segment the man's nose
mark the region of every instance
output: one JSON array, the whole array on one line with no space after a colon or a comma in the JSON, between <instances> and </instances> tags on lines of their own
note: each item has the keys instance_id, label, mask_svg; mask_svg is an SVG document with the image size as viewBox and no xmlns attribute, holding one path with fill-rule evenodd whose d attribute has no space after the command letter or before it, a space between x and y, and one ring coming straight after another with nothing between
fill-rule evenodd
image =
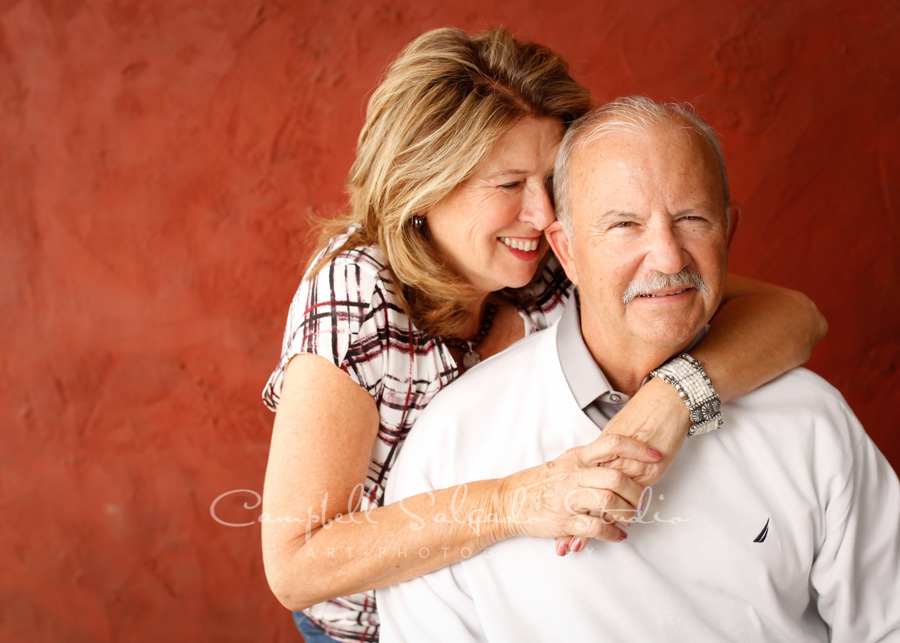
<instances>
[{"instance_id":1,"label":"man's nose","mask_svg":"<svg viewBox=\"0 0 900 643\"><path fill-rule=\"evenodd\" d=\"M529 222L539 231L545 230L556 218L552 200L545 186L542 186L527 194L520 217L521 220Z\"/></svg>"},{"instance_id":2,"label":"man's nose","mask_svg":"<svg viewBox=\"0 0 900 643\"><path fill-rule=\"evenodd\" d=\"M647 249L645 260L645 268L653 270L667 274L676 274L688 265L689 258L681 240L671 221L648 226L648 230L646 235Z\"/></svg>"}]
</instances>

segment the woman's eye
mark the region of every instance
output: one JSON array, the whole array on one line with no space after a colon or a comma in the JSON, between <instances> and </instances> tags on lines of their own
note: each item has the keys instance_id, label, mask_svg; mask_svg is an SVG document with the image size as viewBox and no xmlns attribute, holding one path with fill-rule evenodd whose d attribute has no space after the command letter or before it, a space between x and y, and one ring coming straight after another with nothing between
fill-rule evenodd
<instances>
[{"instance_id":1,"label":"woman's eye","mask_svg":"<svg viewBox=\"0 0 900 643\"><path fill-rule=\"evenodd\" d=\"M499 187L505 189L511 189L519 187L521 185L521 181L516 181L518 182L513 182L500 185Z\"/></svg>"}]
</instances>

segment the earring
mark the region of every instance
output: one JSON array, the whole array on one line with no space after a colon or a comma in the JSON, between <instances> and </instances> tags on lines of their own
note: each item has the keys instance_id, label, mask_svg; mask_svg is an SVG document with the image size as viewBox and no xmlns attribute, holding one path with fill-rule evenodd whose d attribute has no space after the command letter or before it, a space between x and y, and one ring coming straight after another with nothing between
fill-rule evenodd
<instances>
[{"instance_id":1,"label":"earring","mask_svg":"<svg viewBox=\"0 0 900 643\"><path fill-rule=\"evenodd\" d=\"M425 222L425 217L422 215L414 215L411 219L412 226L417 230L421 229Z\"/></svg>"}]
</instances>

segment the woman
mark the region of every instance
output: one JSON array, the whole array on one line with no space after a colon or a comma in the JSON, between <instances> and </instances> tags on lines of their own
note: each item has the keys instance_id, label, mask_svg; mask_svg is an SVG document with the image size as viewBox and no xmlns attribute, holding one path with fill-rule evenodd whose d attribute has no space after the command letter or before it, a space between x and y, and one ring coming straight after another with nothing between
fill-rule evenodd
<instances>
[{"instance_id":1,"label":"woman","mask_svg":"<svg viewBox=\"0 0 900 643\"><path fill-rule=\"evenodd\" d=\"M419 413L437 392L476 363L555 321L573 290L555 259L548 259L542 232L554 219L548 180L564 129L592 107L588 91L570 78L565 62L543 46L517 43L501 28L471 37L457 30L443 29L424 34L404 50L372 97L349 181L351 212L325 232L323 246L291 305L282 357L263 394L268 405L277 411L264 492L263 546L267 577L275 594L288 609L308 611L297 619L306 639L376 641L378 628L372 589L422 575L510 536L554 536L559 554L581 550L589 537L618 542L643 486L659 479L678 452L691 424L684 403L668 383L652 379L611 422L596 443L565 453L551 463L499 480L491 480L404 500L404 506L382 506L383 487L400 446ZM803 362L824 331L824 322L804 295L734 277L710 333L691 353L703 363L724 402ZM617 523L597 517L577 522L561 499L580 487L612 492L615 503L604 506ZM445 519L449 515L494 517L472 526ZM513 507L520 489L529 489L526 500ZM423 520L410 529L410 512Z\"/></svg>"}]
</instances>

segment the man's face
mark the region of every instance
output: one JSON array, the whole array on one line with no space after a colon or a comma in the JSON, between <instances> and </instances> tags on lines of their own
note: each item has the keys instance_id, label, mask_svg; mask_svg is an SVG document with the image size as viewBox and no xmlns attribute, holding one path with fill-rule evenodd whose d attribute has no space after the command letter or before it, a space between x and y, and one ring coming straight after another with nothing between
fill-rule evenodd
<instances>
[{"instance_id":1,"label":"man's face","mask_svg":"<svg viewBox=\"0 0 900 643\"><path fill-rule=\"evenodd\" d=\"M728 234L720 175L714 156L707 143L697 135L674 125L642 131L614 133L575 150L569 176L574 239L569 239L556 223L549 236L571 279L580 286L582 326L586 338L593 336L608 346L637 349L664 348L672 352L684 349L714 313L722 297L726 272ZM705 287L696 281L673 280L671 276L687 272L699 277ZM622 301L630 287L632 298Z\"/></svg>"}]
</instances>

